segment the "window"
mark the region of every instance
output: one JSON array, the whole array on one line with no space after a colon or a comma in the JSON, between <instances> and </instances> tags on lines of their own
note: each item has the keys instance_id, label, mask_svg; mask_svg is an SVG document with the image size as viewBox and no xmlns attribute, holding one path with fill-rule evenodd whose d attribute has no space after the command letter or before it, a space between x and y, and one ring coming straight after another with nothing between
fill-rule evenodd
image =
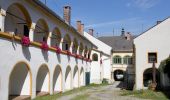
<instances>
[{"instance_id":1,"label":"window","mask_svg":"<svg viewBox=\"0 0 170 100\"><path fill-rule=\"evenodd\" d=\"M128 65L132 64L132 57L128 56L125 56L123 59L123 63Z\"/></svg>"},{"instance_id":2,"label":"window","mask_svg":"<svg viewBox=\"0 0 170 100\"><path fill-rule=\"evenodd\" d=\"M121 64L122 62L122 60L120 56L114 56L113 59L113 64Z\"/></svg>"},{"instance_id":3,"label":"window","mask_svg":"<svg viewBox=\"0 0 170 100\"><path fill-rule=\"evenodd\" d=\"M155 62L156 64L157 60L157 53L153 52L152 53L148 53L148 63L152 63Z\"/></svg>"},{"instance_id":4,"label":"window","mask_svg":"<svg viewBox=\"0 0 170 100\"><path fill-rule=\"evenodd\" d=\"M94 61L98 61L98 56L95 52L95 54L93 54L92 59Z\"/></svg>"}]
</instances>

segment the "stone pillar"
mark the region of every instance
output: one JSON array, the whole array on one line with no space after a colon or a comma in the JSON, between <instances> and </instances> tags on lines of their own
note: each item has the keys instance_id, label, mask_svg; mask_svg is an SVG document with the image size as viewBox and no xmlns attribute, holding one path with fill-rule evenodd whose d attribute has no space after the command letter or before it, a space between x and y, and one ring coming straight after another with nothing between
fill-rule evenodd
<instances>
[{"instance_id":1,"label":"stone pillar","mask_svg":"<svg viewBox=\"0 0 170 100\"><path fill-rule=\"evenodd\" d=\"M34 32L36 24L34 23L32 23L29 31L29 35L30 41L34 41Z\"/></svg>"},{"instance_id":2,"label":"stone pillar","mask_svg":"<svg viewBox=\"0 0 170 100\"><path fill-rule=\"evenodd\" d=\"M5 30L4 31L5 28L5 21L6 11L2 9L0 9L0 29L3 33Z\"/></svg>"},{"instance_id":3,"label":"stone pillar","mask_svg":"<svg viewBox=\"0 0 170 100\"><path fill-rule=\"evenodd\" d=\"M61 38L61 40L59 46L62 51L64 49L62 47L64 38Z\"/></svg>"},{"instance_id":4,"label":"stone pillar","mask_svg":"<svg viewBox=\"0 0 170 100\"><path fill-rule=\"evenodd\" d=\"M77 54L79 54L79 52L80 46L78 44L77 50Z\"/></svg>"},{"instance_id":5,"label":"stone pillar","mask_svg":"<svg viewBox=\"0 0 170 100\"><path fill-rule=\"evenodd\" d=\"M51 46L51 40L52 32L49 32L49 34L47 38L47 42L48 46Z\"/></svg>"},{"instance_id":6,"label":"stone pillar","mask_svg":"<svg viewBox=\"0 0 170 100\"><path fill-rule=\"evenodd\" d=\"M72 54L73 52L72 53L73 46L73 42L72 40L70 46L69 50Z\"/></svg>"}]
</instances>

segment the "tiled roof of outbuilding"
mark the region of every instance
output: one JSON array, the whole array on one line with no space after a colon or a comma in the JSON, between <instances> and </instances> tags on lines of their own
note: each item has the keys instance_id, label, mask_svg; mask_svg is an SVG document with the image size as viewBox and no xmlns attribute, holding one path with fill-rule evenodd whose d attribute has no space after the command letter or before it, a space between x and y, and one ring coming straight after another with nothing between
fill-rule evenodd
<instances>
[{"instance_id":1,"label":"tiled roof of outbuilding","mask_svg":"<svg viewBox=\"0 0 170 100\"><path fill-rule=\"evenodd\" d=\"M125 37L121 36L102 36L104 37L99 37L98 39L112 47L112 48L114 52L129 51L133 51L133 38L134 38L133 36L131 40L127 40Z\"/></svg>"}]
</instances>

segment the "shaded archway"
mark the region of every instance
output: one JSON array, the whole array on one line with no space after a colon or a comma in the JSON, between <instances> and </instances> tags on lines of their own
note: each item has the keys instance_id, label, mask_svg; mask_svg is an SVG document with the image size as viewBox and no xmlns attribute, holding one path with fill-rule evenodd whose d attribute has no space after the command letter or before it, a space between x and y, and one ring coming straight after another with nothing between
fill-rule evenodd
<instances>
[{"instance_id":1,"label":"shaded archway","mask_svg":"<svg viewBox=\"0 0 170 100\"><path fill-rule=\"evenodd\" d=\"M65 76L65 90L70 90L71 89L72 81L72 76L71 67L69 66L67 66Z\"/></svg>"},{"instance_id":2,"label":"shaded archway","mask_svg":"<svg viewBox=\"0 0 170 100\"><path fill-rule=\"evenodd\" d=\"M39 19L36 24L33 37L33 41L41 43L43 42L47 42L48 37L49 33L49 29L47 24L45 20L43 19Z\"/></svg>"},{"instance_id":3,"label":"shaded archway","mask_svg":"<svg viewBox=\"0 0 170 100\"><path fill-rule=\"evenodd\" d=\"M78 39L74 38L72 51L73 54L77 54L78 44L77 40Z\"/></svg>"},{"instance_id":4,"label":"shaded archway","mask_svg":"<svg viewBox=\"0 0 170 100\"><path fill-rule=\"evenodd\" d=\"M61 34L59 29L57 28L55 28L52 33L51 40L51 46L53 47L57 47L55 46L59 47L60 46L61 38Z\"/></svg>"},{"instance_id":5,"label":"shaded archway","mask_svg":"<svg viewBox=\"0 0 170 100\"><path fill-rule=\"evenodd\" d=\"M27 63L23 62L20 62L16 64L13 69L10 75L9 82L9 100L18 98L21 96L24 98L26 98L31 99L32 85L32 80L31 82L32 78L31 71L30 72L29 65Z\"/></svg>"},{"instance_id":6,"label":"shaded archway","mask_svg":"<svg viewBox=\"0 0 170 100\"><path fill-rule=\"evenodd\" d=\"M63 40L62 46L62 50L70 50L71 40L69 35L67 34L66 34Z\"/></svg>"},{"instance_id":7,"label":"shaded archway","mask_svg":"<svg viewBox=\"0 0 170 100\"><path fill-rule=\"evenodd\" d=\"M115 70L114 73L114 80L117 81L123 81L124 77L124 71L122 70Z\"/></svg>"},{"instance_id":8,"label":"shaded archway","mask_svg":"<svg viewBox=\"0 0 170 100\"><path fill-rule=\"evenodd\" d=\"M153 69L151 68L149 68L145 70L143 74L143 83L144 87L149 87L147 86L151 85L152 81L153 81L153 77L152 73ZM160 74L158 70L156 68L156 79L157 87L161 86L160 85Z\"/></svg>"},{"instance_id":9,"label":"shaded archway","mask_svg":"<svg viewBox=\"0 0 170 100\"><path fill-rule=\"evenodd\" d=\"M25 7L20 4L16 3L15 3L10 6L8 8L6 12L5 23L5 28L4 26L5 30L3 31L8 32L14 34L15 34L15 35L20 37L25 36L29 37L29 29L31 26L31 22L32 22L28 12Z\"/></svg>"},{"instance_id":10,"label":"shaded archway","mask_svg":"<svg viewBox=\"0 0 170 100\"><path fill-rule=\"evenodd\" d=\"M85 46L84 55L85 59L87 56L88 49L87 46Z\"/></svg>"},{"instance_id":11,"label":"shaded archway","mask_svg":"<svg viewBox=\"0 0 170 100\"><path fill-rule=\"evenodd\" d=\"M84 71L83 66L80 71L80 86L84 86Z\"/></svg>"},{"instance_id":12,"label":"shaded archway","mask_svg":"<svg viewBox=\"0 0 170 100\"><path fill-rule=\"evenodd\" d=\"M79 51L79 55L84 56L82 55L83 53L84 47L82 41L80 44Z\"/></svg>"},{"instance_id":13,"label":"shaded archway","mask_svg":"<svg viewBox=\"0 0 170 100\"><path fill-rule=\"evenodd\" d=\"M50 82L49 84L50 81L49 70L47 65L43 64L44 65L41 65L37 73L36 82L36 92L38 96L46 95L49 94Z\"/></svg>"},{"instance_id":14,"label":"shaded archway","mask_svg":"<svg viewBox=\"0 0 170 100\"><path fill-rule=\"evenodd\" d=\"M90 59L91 54L91 50L89 49L88 55L88 59Z\"/></svg>"},{"instance_id":15,"label":"shaded archway","mask_svg":"<svg viewBox=\"0 0 170 100\"><path fill-rule=\"evenodd\" d=\"M73 73L73 88L78 88L79 86L79 71L77 66L75 66Z\"/></svg>"},{"instance_id":16,"label":"shaded archway","mask_svg":"<svg viewBox=\"0 0 170 100\"><path fill-rule=\"evenodd\" d=\"M54 93L60 93L62 90L62 71L60 66L58 65L57 65L54 71L53 78L53 89Z\"/></svg>"}]
</instances>

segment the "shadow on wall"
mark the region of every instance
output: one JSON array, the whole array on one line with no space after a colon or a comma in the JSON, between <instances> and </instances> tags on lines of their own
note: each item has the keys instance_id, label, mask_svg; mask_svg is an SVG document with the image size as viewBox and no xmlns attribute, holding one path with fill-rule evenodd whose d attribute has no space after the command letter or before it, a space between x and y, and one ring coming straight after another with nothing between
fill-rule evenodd
<instances>
[{"instance_id":1,"label":"shadow on wall","mask_svg":"<svg viewBox=\"0 0 170 100\"><path fill-rule=\"evenodd\" d=\"M58 54L56 53L57 58L59 63L61 63L61 58L60 54Z\"/></svg>"},{"instance_id":2,"label":"shadow on wall","mask_svg":"<svg viewBox=\"0 0 170 100\"><path fill-rule=\"evenodd\" d=\"M29 47L22 46L22 52L25 58L26 58L29 62L31 58L31 54L29 48Z\"/></svg>"},{"instance_id":3,"label":"shadow on wall","mask_svg":"<svg viewBox=\"0 0 170 100\"><path fill-rule=\"evenodd\" d=\"M42 53L45 61L48 62L49 60L48 55L48 51L41 50Z\"/></svg>"}]
</instances>

